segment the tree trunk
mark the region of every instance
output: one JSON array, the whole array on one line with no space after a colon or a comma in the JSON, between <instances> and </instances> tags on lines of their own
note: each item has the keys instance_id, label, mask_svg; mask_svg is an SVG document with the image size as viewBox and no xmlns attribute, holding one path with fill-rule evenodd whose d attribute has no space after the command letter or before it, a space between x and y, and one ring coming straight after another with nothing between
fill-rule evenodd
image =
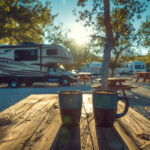
<instances>
[{"instance_id":1,"label":"tree trunk","mask_svg":"<svg viewBox=\"0 0 150 150\"><path fill-rule=\"evenodd\" d=\"M113 63L112 71L112 75L110 76L114 77L115 70L117 65L117 63L119 56L120 53L117 53L115 59Z\"/></svg>"},{"instance_id":2,"label":"tree trunk","mask_svg":"<svg viewBox=\"0 0 150 150\"><path fill-rule=\"evenodd\" d=\"M112 50L113 38L112 27L110 21L110 4L109 0L104 0L104 22L106 30L106 39L107 37L106 43L104 49L104 55L102 67L102 89L104 90L108 89L108 83L109 69L109 65L111 50Z\"/></svg>"},{"instance_id":3,"label":"tree trunk","mask_svg":"<svg viewBox=\"0 0 150 150\"><path fill-rule=\"evenodd\" d=\"M113 65L111 72L111 77L114 77L115 71L115 67Z\"/></svg>"},{"instance_id":4,"label":"tree trunk","mask_svg":"<svg viewBox=\"0 0 150 150\"><path fill-rule=\"evenodd\" d=\"M109 71L109 67L110 53L111 50L109 42L107 42L105 46L104 56L102 64L102 89L106 90L107 88L108 90L108 83Z\"/></svg>"}]
</instances>

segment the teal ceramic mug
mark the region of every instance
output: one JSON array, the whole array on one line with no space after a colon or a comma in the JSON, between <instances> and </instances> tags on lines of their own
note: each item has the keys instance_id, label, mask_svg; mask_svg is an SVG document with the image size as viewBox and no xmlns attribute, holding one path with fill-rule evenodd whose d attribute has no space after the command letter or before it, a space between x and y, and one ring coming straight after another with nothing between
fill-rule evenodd
<instances>
[{"instance_id":1,"label":"teal ceramic mug","mask_svg":"<svg viewBox=\"0 0 150 150\"><path fill-rule=\"evenodd\" d=\"M127 113L129 105L129 101L127 97L123 96L118 96L118 93L116 91L106 90L95 90L97 91L93 91L93 109L94 113L95 121L96 126L107 127L112 127L116 118L118 118L122 117ZM120 114L116 114L117 110L117 104L119 100L124 100L125 102L125 106L124 111Z\"/></svg>"},{"instance_id":2,"label":"teal ceramic mug","mask_svg":"<svg viewBox=\"0 0 150 150\"><path fill-rule=\"evenodd\" d=\"M59 98L60 110L61 118L63 125L70 125L72 126L81 124L80 123L81 112L82 104L82 92L80 91L61 91L57 94L59 94Z\"/></svg>"}]
</instances>

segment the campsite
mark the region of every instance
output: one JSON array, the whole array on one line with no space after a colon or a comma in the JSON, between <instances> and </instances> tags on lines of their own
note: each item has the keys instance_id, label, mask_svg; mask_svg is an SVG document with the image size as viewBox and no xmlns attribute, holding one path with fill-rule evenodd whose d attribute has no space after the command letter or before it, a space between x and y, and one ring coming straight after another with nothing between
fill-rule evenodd
<instances>
[{"instance_id":1,"label":"campsite","mask_svg":"<svg viewBox=\"0 0 150 150\"><path fill-rule=\"evenodd\" d=\"M134 0L130 1L114 0L31 0L2 0L0 3L0 103L0 150L150 150L150 37L150 4L149 0Z\"/></svg>"}]
</instances>

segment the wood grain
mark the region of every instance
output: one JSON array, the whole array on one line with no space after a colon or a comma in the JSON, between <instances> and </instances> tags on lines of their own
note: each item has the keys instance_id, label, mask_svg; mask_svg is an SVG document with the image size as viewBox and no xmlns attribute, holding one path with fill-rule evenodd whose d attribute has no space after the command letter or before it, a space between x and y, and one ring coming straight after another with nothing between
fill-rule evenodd
<instances>
[{"instance_id":1,"label":"wood grain","mask_svg":"<svg viewBox=\"0 0 150 150\"><path fill-rule=\"evenodd\" d=\"M0 126L0 134L1 132L0 141L0 149L9 149L16 150L25 149L29 144L32 139L36 141L39 131L39 129L41 126L43 122L52 111L53 113L53 106L56 101L56 99L58 99L56 95L52 95L48 96L49 95L44 95L34 96L32 95L8 109L0 114L0 118L7 117L5 116L10 116L9 118L11 121L11 123L4 126ZM52 117L52 115L50 119L56 118L54 116ZM43 131L41 130L40 130L41 133ZM34 139L32 138L35 137Z\"/></svg>"},{"instance_id":2,"label":"wood grain","mask_svg":"<svg viewBox=\"0 0 150 150\"><path fill-rule=\"evenodd\" d=\"M113 128L104 128L96 127L95 124L93 112L92 95L90 94L83 94L83 104L81 118L80 122L80 126L70 127L66 126L62 126L58 99L58 95L49 94L51 95L31 95L23 100L0 113L0 150L28 150L30 149L35 150L39 149L44 150L64 150L68 149L83 150L132 150L150 150L150 141L138 138L135 134L142 134L140 133L150 134L150 121L145 118L131 108L125 116L116 120ZM119 101L118 108L118 113L122 112L124 108L124 103Z\"/></svg>"}]
</instances>

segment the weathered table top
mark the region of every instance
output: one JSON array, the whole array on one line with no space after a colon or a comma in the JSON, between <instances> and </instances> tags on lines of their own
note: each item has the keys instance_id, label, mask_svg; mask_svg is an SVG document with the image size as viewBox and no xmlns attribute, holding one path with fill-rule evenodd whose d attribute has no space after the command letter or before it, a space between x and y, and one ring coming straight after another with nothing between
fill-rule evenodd
<instances>
[{"instance_id":1,"label":"weathered table top","mask_svg":"<svg viewBox=\"0 0 150 150\"><path fill-rule=\"evenodd\" d=\"M23 100L0 113L0 150L22 150L26 149L39 150L78 150L82 149L87 150L111 150L109 149L118 150L130 149L133 150L139 149L150 150L150 141L141 139L136 137L136 134L147 133L145 134L150 134L150 121L145 118L135 111L133 109L129 108L127 115L121 118L116 121L113 128L105 128L95 127L95 123L93 118L92 97L90 94L83 94L83 103L81 119L79 127L70 127L62 126L60 117L60 113L58 99L58 95L49 94L51 95L31 95ZM119 103L118 111L122 111L124 103Z\"/></svg>"},{"instance_id":2,"label":"weathered table top","mask_svg":"<svg viewBox=\"0 0 150 150\"><path fill-rule=\"evenodd\" d=\"M82 75L93 75L89 72L80 72L77 74Z\"/></svg>"}]
</instances>

